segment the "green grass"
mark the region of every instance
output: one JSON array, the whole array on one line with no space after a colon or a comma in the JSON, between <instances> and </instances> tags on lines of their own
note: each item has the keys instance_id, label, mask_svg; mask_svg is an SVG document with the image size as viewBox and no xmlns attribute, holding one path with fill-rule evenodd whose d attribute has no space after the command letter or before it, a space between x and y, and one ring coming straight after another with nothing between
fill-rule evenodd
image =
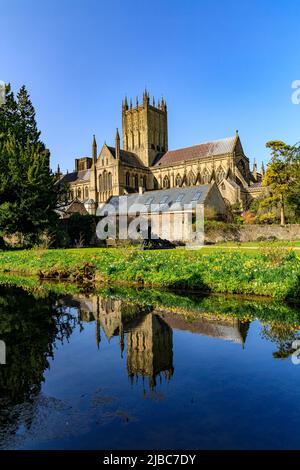
<instances>
[{"instance_id":1,"label":"green grass","mask_svg":"<svg viewBox=\"0 0 300 470\"><path fill-rule=\"evenodd\" d=\"M28 275L38 275L41 270L46 275L54 272L72 274L87 263L91 263L95 268L96 280L110 284L137 284L167 288L184 288L223 293L236 293L268 296L280 299L293 299L298 300L300 296L300 260L293 251L282 248L262 248L255 250L230 250L212 249L188 250L183 249L173 250L140 251L136 249L101 249L97 248L54 250L38 250L6 251L0 252L0 272L21 273Z\"/></svg>"},{"instance_id":2,"label":"green grass","mask_svg":"<svg viewBox=\"0 0 300 470\"><path fill-rule=\"evenodd\" d=\"M300 329L300 312L298 306L267 298L248 296L250 297L218 294L206 296L184 292L176 292L152 288L139 288L124 286L116 286L112 288L107 286L96 286L92 291L86 294L90 299L94 296L117 299L129 305L127 317L136 313L136 309L132 309L130 305L136 305L144 311L149 307L162 312L168 311L178 315L183 315L186 320L199 320L199 315L218 320L237 318L243 322L258 319L263 323L274 324L283 323L293 328L297 331ZM33 277L0 273L0 287L18 287L33 295L36 299L45 298L51 295L84 295L80 286L67 282L40 281Z\"/></svg>"},{"instance_id":3,"label":"green grass","mask_svg":"<svg viewBox=\"0 0 300 470\"><path fill-rule=\"evenodd\" d=\"M219 242L214 245L214 247L241 247L239 248L248 247L276 247L295 248L300 247L300 242L299 240L291 241L286 241L277 240L273 241L264 241L258 242L260 241L238 243L233 241L223 242Z\"/></svg>"}]
</instances>

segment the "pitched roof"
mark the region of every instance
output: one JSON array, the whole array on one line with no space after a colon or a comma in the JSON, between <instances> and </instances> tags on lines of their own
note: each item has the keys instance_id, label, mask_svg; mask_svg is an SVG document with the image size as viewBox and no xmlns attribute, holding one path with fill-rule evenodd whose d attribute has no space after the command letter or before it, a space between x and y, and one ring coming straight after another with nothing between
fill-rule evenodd
<instances>
[{"instance_id":1,"label":"pitched roof","mask_svg":"<svg viewBox=\"0 0 300 470\"><path fill-rule=\"evenodd\" d=\"M194 205L204 203L212 185L207 184L185 188L174 188L162 190L148 191L142 194L138 193L120 197L127 201L127 210L129 210L138 204L141 204L147 207L147 211L151 209L151 212L156 212L181 211L187 205L196 206ZM103 205L97 212L97 216L102 216L115 211L116 214L126 213L126 208L121 206L119 210L120 196L113 196L109 199L108 203Z\"/></svg>"},{"instance_id":2,"label":"pitched roof","mask_svg":"<svg viewBox=\"0 0 300 470\"><path fill-rule=\"evenodd\" d=\"M65 174L60 180L60 182L68 183L77 182L84 182L89 181L90 177L90 169L86 169L88 170L75 171L70 173Z\"/></svg>"},{"instance_id":3,"label":"pitched roof","mask_svg":"<svg viewBox=\"0 0 300 470\"><path fill-rule=\"evenodd\" d=\"M204 335L209 337L213 337L241 344L244 344L247 336L248 327L247 323L242 324L235 319L229 318L226 320L221 320L214 317L205 316L201 316L200 312L197 312L198 314L196 318L191 322L181 315L176 315L167 311L164 311L163 318L166 323L173 329L189 331L193 333Z\"/></svg>"},{"instance_id":4,"label":"pitched roof","mask_svg":"<svg viewBox=\"0 0 300 470\"><path fill-rule=\"evenodd\" d=\"M130 166L136 167L140 167L145 168L145 166L138 156L132 152L127 151L120 149L120 156L121 162ZM110 151L115 158L116 152L116 151L115 147L113 147L107 146Z\"/></svg>"},{"instance_id":5,"label":"pitched roof","mask_svg":"<svg viewBox=\"0 0 300 470\"><path fill-rule=\"evenodd\" d=\"M233 152L236 144L237 138L238 137L234 136L218 140L212 141L193 146L166 152L161 158L158 158L154 164L154 166L167 166L174 165L181 161L190 159L203 158L212 156L221 155Z\"/></svg>"}]
</instances>

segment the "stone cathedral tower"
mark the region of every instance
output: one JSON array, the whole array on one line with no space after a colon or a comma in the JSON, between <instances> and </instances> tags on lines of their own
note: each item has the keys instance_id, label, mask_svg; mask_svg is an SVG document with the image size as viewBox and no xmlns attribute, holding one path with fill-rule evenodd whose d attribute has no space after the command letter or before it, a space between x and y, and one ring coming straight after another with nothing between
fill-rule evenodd
<instances>
[{"instance_id":1,"label":"stone cathedral tower","mask_svg":"<svg viewBox=\"0 0 300 470\"><path fill-rule=\"evenodd\" d=\"M146 89L143 94L143 99L141 105L136 99L136 106L132 106L132 101L128 104L126 96L122 104L122 128L123 146L124 150L136 153L146 167L151 166L158 153L165 153L168 149L167 109L166 103L163 98L155 104L154 97L151 105L149 94Z\"/></svg>"}]
</instances>

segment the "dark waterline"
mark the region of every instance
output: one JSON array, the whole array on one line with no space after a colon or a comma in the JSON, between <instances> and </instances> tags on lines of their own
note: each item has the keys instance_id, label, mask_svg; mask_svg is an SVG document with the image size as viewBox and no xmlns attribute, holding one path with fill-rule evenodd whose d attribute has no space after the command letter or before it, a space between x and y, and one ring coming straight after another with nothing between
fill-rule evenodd
<instances>
[{"instance_id":1,"label":"dark waterline","mask_svg":"<svg viewBox=\"0 0 300 470\"><path fill-rule=\"evenodd\" d=\"M256 300L213 298L142 291L105 292L96 294L63 295L11 287L0 287L0 339L7 343L7 365L0 365L0 449L284 449L300 449L299 417L300 413L300 367L292 363L293 341L299 338L300 313L285 305Z\"/></svg>"}]
</instances>

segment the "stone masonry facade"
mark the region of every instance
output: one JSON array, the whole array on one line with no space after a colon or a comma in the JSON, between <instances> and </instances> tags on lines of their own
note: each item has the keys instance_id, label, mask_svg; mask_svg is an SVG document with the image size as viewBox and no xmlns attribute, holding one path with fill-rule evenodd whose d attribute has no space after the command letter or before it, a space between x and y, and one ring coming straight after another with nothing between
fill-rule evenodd
<instances>
[{"instance_id":1,"label":"stone masonry facade","mask_svg":"<svg viewBox=\"0 0 300 470\"><path fill-rule=\"evenodd\" d=\"M264 171L258 172L255 161L251 172L248 158L244 152L238 133L230 137L175 150L168 150L168 130L167 105L164 99L150 102L149 92L145 89L141 102L134 105L125 98L122 104L122 149L119 132L117 128L114 147L109 146L105 143L98 153L96 140L94 135L92 146L92 156L80 157L75 160L75 171L62 175L58 175L61 180L69 185L70 202L76 200L82 202L89 213L94 213L99 206L108 201L111 196L118 196L146 190L147 191L180 187L185 187L216 183L225 202L229 205L240 205L244 210L250 202L261 194L262 188L261 182Z\"/></svg>"}]
</instances>

